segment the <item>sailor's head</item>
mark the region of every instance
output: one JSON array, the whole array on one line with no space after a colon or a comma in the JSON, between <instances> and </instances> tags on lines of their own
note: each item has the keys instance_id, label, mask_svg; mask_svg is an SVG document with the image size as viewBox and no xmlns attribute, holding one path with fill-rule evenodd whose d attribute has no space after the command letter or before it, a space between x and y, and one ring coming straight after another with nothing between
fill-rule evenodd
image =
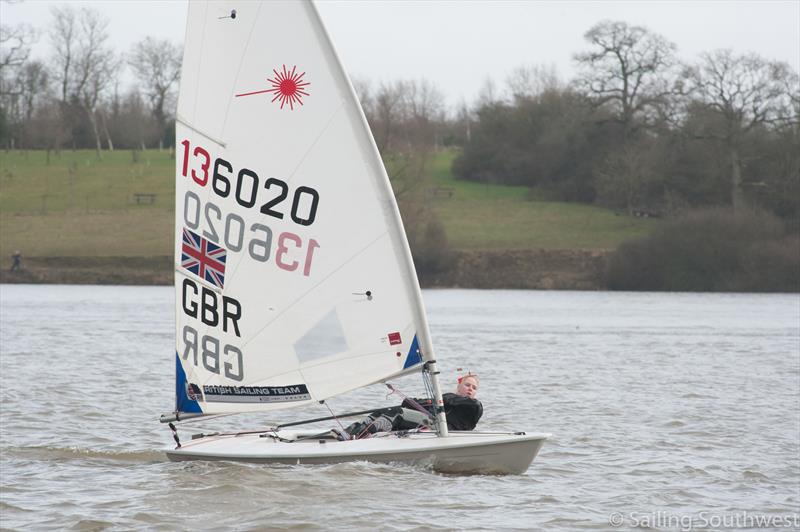
<instances>
[{"instance_id":1,"label":"sailor's head","mask_svg":"<svg viewBox=\"0 0 800 532\"><path fill-rule=\"evenodd\" d=\"M479 386L479 377L475 374L469 373L460 377L459 376L456 392L457 395L473 398L474 399L477 394Z\"/></svg>"}]
</instances>

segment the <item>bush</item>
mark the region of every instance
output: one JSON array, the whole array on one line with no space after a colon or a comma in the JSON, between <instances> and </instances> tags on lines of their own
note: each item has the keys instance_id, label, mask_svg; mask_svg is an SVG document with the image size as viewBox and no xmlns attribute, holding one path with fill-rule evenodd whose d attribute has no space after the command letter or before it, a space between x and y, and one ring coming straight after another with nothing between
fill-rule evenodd
<instances>
[{"instance_id":1,"label":"bush","mask_svg":"<svg viewBox=\"0 0 800 532\"><path fill-rule=\"evenodd\" d=\"M680 218L664 224L650 236L621 245L609 260L606 275L607 288L614 290L768 292L800 292L800 240L795 236L787 236L781 222L773 215L753 210L737 213L729 209L713 209L691 212Z\"/></svg>"},{"instance_id":2,"label":"bush","mask_svg":"<svg viewBox=\"0 0 800 532\"><path fill-rule=\"evenodd\" d=\"M546 190L560 200L590 202L595 198L592 169L596 161L604 158L607 150L619 137L621 129L606 122L607 116L601 111L593 110L589 102L579 94L567 89L552 89L530 98L519 98L512 102L494 102L485 104L477 109L477 121L472 130L471 140L465 143L462 151L453 163L452 170L457 179L497 184L520 185Z\"/></svg>"},{"instance_id":3,"label":"bush","mask_svg":"<svg viewBox=\"0 0 800 532\"><path fill-rule=\"evenodd\" d=\"M452 258L452 254L443 224L432 210L420 210L414 220L405 224L405 228L416 269L419 274L441 273L449 269ZM410 219L404 215L404 220Z\"/></svg>"}]
</instances>

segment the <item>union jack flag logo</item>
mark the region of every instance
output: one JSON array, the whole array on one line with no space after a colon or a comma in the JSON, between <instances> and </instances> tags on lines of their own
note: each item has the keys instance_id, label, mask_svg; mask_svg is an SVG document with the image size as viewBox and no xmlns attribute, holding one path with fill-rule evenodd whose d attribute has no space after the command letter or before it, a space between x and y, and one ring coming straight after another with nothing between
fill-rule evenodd
<instances>
[{"instance_id":1,"label":"union jack flag logo","mask_svg":"<svg viewBox=\"0 0 800 532\"><path fill-rule=\"evenodd\" d=\"M224 281L226 257L226 249L211 242L189 230L184 227L183 232L181 266L202 279L220 288L224 288Z\"/></svg>"}]
</instances>

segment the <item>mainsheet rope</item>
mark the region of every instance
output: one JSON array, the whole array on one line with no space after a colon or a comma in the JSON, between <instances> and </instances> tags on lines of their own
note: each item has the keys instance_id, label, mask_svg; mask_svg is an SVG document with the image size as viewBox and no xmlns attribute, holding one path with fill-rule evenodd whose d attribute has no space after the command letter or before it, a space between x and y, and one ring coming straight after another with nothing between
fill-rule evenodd
<instances>
[{"instance_id":1,"label":"mainsheet rope","mask_svg":"<svg viewBox=\"0 0 800 532\"><path fill-rule=\"evenodd\" d=\"M329 411L334 420L336 421L340 428L344 431L344 427L341 422L339 418L333 411L328 404L326 400L323 403Z\"/></svg>"},{"instance_id":2,"label":"mainsheet rope","mask_svg":"<svg viewBox=\"0 0 800 532\"><path fill-rule=\"evenodd\" d=\"M387 396L394 394L396 394L409 404L415 409L423 413L430 418L430 412L423 407L415 400L406 396L398 389L393 385L387 382L386 385L391 391Z\"/></svg>"},{"instance_id":3,"label":"mainsheet rope","mask_svg":"<svg viewBox=\"0 0 800 532\"><path fill-rule=\"evenodd\" d=\"M430 417L430 412L420 405L418 402L402 393L399 389L390 383L384 383L391 392L387 394L387 398L395 393L414 408L429 417ZM378 416L361 431L354 439L361 439L375 423L376 423L380 416ZM426 381L426 390L428 387ZM344 431L343 426L342 429Z\"/></svg>"}]
</instances>

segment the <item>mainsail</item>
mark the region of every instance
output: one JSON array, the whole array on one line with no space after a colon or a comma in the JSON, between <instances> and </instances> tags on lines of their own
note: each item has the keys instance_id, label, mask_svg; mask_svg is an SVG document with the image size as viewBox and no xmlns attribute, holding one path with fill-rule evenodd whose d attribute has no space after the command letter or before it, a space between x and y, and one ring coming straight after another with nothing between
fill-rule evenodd
<instances>
[{"instance_id":1,"label":"mainsail","mask_svg":"<svg viewBox=\"0 0 800 532\"><path fill-rule=\"evenodd\" d=\"M390 184L357 99L312 3L271 1L267 2L190 2L176 128L176 412L204 414L274 409L308 404L421 367L432 355L429 333L408 246Z\"/></svg>"}]
</instances>

